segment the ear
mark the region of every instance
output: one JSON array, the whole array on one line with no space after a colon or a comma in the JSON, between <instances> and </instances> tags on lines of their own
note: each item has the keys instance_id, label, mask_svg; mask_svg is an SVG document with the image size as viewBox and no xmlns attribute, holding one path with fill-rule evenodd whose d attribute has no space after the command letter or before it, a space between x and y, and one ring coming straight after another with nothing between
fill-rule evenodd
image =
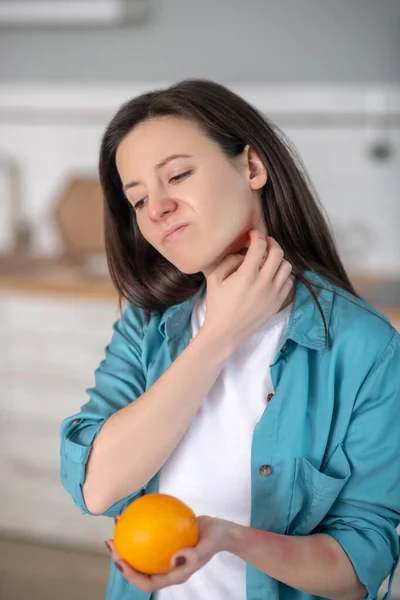
<instances>
[{"instance_id":1,"label":"ear","mask_svg":"<svg viewBox=\"0 0 400 600\"><path fill-rule=\"evenodd\" d=\"M267 170L262 161L255 150L248 145L244 148L243 154L245 162L245 166L247 170L249 187L254 191L259 190L264 186L268 178L268 174Z\"/></svg>"}]
</instances>

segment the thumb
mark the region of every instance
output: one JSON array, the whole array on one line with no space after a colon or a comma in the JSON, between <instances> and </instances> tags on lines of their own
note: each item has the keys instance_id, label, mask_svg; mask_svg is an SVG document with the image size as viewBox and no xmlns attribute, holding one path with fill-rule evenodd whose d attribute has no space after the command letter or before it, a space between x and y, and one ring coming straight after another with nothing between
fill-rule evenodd
<instances>
[{"instance_id":1,"label":"thumb","mask_svg":"<svg viewBox=\"0 0 400 600\"><path fill-rule=\"evenodd\" d=\"M171 566L174 568L183 568L194 569L198 568L199 564L199 559L197 551L194 549L189 548L185 548L178 551L172 556L171 561Z\"/></svg>"},{"instance_id":2,"label":"thumb","mask_svg":"<svg viewBox=\"0 0 400 600\"><path fill-rule=\"evenodd\" d=\"M194 548L188 548L182 549L174 554L170 563L177 567L180 566L187 566L191 568L198 569L207 563L216 553L215 545L210 539L202 538ZM175 564L178 560L179 565ZM182 562L184 558L185 562Z\"/></svg>"}]
</instances>

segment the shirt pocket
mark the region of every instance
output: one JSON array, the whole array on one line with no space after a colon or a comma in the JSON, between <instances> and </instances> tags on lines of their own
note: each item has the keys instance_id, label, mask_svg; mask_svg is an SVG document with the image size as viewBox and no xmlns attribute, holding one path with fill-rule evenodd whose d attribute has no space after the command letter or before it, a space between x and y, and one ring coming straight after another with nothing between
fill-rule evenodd
<instances>
[{"instance_id":1,"label":"shirt pocket","mask_svg":"<svg viewBox=\"0 0 400 600\"><path fill-rule=\"evenodd\" d=\"M341 445L338 445L323 471L319 471L305 458L301 457L296 459L292 496L286 533L290 535L306 535L312 532L327 514L351 475L350 465Z\"/></svg>"}]
</instances>

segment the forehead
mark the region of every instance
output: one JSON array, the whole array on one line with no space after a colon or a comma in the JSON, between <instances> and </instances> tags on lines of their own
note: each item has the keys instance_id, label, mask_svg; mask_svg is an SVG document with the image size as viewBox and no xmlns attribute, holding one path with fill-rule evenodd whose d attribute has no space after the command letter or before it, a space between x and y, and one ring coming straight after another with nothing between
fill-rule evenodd
<instances>
[{"instance_id":1,"label":"forehead","mask_svg":"<svg viewBox=\"0 0 400 600\"><path fill-rule=\"evenodd\" d=\"M170 116L159 117L142 122L126 135L119 145L116 154L117 165L122 165L128 159L130 163L133 158L140 163L149 159L155 163L163 159L169 154L181 153L202 154L206 151L210 152L211 148L218 149L217 145L208 139L197 124L189 120Z\"/></svg>"}]
</instances>

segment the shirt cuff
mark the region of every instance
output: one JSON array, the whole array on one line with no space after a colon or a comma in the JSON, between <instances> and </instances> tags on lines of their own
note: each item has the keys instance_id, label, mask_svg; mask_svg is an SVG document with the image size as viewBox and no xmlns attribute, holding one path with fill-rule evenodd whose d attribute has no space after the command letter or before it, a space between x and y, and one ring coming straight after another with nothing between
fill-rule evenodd
<instances>
[{"instance_id":1,"label":"shirt cuff","mask_svg":"<svg viewBox=\"0 0 400 600\"><path fill-rule=\"evenodd\" d=\"M390 575L389 587L388 592L385 597L386 600L390 597L391 586L396 568L398 563L398 549L395 560L388 544L380 534L372 530L340 529L325 529L324 532L334 538L341 546L349 558L360 582L367 588L367 595L364 597L369 600L376 600L380 588L385 579Z\"/></svg>"}]
</instances>

